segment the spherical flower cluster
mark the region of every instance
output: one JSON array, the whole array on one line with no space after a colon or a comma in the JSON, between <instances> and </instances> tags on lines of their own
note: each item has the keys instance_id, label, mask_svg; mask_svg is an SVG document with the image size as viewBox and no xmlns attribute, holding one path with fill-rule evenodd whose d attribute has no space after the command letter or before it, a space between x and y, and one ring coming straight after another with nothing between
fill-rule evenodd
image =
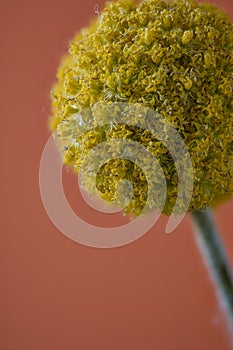
<instances>
[{"instance_id":1,"label":"spherical flower cluster","mask_svg":"<svg viewBox=\"0 0 233 350\"><path fill-rule=\"evenodd\" d=\"M215 205L229 198L233 192L233 28L230 18L212 5L200 4L193 0L175 0L171 1L147 0L137 4L132 1L119 0L115 2L108 2L103 11L89 27L82 30L70 44L69 54L64 58L58 71L58 80L52 91L52 115L50 125L52 130L59 129L62 136L67 135L67 126L74 115L101 102L108 103L117 102L139 104L157 112L169 121L176 129L182 137L191 157L194 174L194 185L192 198L188 210L192 211ZM130 125L119 124L111 126L99 126L85 134L80 136L72 143L67 141L65 162L78 171L86 154L97 144L112 138L129 138L141 143L158 158L165 174L167 185L167 200L163 210L164 214L170 214L176 200L178 179L173 159L164 145L147 131ZM131 162L120 158L113 159L100 168L96 180L97 187L101 194L110 201L116 198L113 183L119 182L119 177L126 177L134 185L134 196L126 211L138 215L145 204L147 185L142 169Z\"/></svg>"}]
</instances>

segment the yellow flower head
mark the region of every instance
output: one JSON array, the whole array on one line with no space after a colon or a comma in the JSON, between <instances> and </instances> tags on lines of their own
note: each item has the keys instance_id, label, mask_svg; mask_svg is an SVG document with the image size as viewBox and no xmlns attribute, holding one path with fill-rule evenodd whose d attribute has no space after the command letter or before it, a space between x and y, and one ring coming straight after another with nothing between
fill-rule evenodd
<instances>
[{"instance_id":1,"label":"yellow flower head","mask_svg":"<svg viewBox=\"0 0 233 350\"><path fill-rule=\"evenodd\" d=\"M229 198L233 192L233 25L227 16L212 5L200 4L193 0L175 0L171 1L147 0L137 4L132 1L119 0L115 2L108 2L103 11L93 23L76 35L70 45L69 54L63 60L58 71L58 80L52 92L52 114L50 125L52 130L58 129L66 147L65 163L77 170L82 166L83 159L94 146L101 142L115 138L131 139L142 144L159 159L165 175L167 186L167 198L163 213L170 214L176 200L178 179L174 160L162 142L156 139L150 132L125 123L98 126L86 133L73 138L73 143L66 141L70 123L73 117L98 103L111 103L116 102L138 104L155 111L168 120L180 134L190 155L194 173L194 185L192 198L189 207L189 211L211 206ZM105 199L112 201L115 197L115 186L122 177L133 183L134 197L125 210L138 215L146 203L147 183L142 169L129 160L117 158L109 161L99 169L96 179L96 186Z\"/></svg>"}]
</instances>

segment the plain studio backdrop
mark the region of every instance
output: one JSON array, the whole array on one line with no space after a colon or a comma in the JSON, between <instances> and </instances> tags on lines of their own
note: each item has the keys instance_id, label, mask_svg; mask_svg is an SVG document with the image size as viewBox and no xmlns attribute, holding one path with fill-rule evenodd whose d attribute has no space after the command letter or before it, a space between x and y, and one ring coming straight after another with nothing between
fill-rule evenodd
<instances>
[{"instance_id":1,"label":"plain studio backdrop","mask_svg":"<svg viewBox=\"0 0 233 350\"><path fill-rule=\"evenodd\" d=\"M104 1L80 0L60 0L20 1L2 1L0 5L1 49L1 139L1 204L0 267L0 348L4 350L128 350L132 349L161 350L229 350L233 348L228 334L225 320L217 302L214 289L195 243L188 214L181 225L169 236L164 233L167 217L162 216L158 223L143 237L129 245L113 249L96 249L80 245L63 236L50 221L41 202L38 180L38 172L41 155L49 135L47 124L50 108L49 92L54 81L58 64L74 34L96 16L94 9L103 7ZM108 226L108 219L94 213L82 202L74 175L64 172L64 189L71 205L86 220L92 216L92 222L96 224L103 222ZM230 260L233 266L233 200L217 208L215 215ZM233 3L229 0L208 1L224 7L233 17ZM125 221L118 216L115 221Z\"/></svg>"}]
</instances>

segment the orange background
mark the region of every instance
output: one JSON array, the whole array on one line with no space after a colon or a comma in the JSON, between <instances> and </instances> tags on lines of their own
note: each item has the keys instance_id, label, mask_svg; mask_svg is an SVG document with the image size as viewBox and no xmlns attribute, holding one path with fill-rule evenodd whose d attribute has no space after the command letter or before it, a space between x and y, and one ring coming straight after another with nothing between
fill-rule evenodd
<instances>
[{"instance_id":1,"label":"orange background","mask_svg":"<svg viewBox=\"0 0 233 350\"><path fill-rule=\"evenodd\" d=\"M0 6L1 26L1 144L2 159L1 176L2 189L1 203L0 282L0 348L4 350L93 350L128 350L133 349L184 350L233 350L223 315L217 303L212 285L196 246L188 215L172 235L166 235L164 231L167 218L163 217L149 233L130 245L113 249L96 249L82 246L68 239L57 230L50 221L43 207L39 193L38 172L41 154L48 138L47 121L50 111L49 92L55 78L56 69L62 54L66 49L75 32L88 23L94 15L94 6L97 2L102 8L104 1L80 0L44 0L36 1L20 0L2 2ZM232 200L214 212L230 259L233 266L233 221ZM67 195L75 210L79 211L81 203L77 190L73 189L77 180L69 173L64 180ZM233 6L230 0L214 0L233 15ZM82 205L82 213L88 220L89 210Z\"/></svg>"}]
</instances>

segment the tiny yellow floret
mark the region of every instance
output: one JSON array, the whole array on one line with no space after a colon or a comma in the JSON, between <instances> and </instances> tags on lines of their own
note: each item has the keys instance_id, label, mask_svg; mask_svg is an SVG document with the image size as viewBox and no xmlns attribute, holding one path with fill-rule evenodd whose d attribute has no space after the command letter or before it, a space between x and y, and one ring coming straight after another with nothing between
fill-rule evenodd
<instances>
[{"instance_id":1,"label":"tiny yellow floret","mask_svg":"<svg viewBox=\"0 0 233 350\"><path fill-rule=\"evenodd\" d=\"M192 41L193 35L193 30L188 30L186 31L185 31L182 37L182 42L183 44L187 44L190 43L191 39Z\"/></svg>"}]
</instances>

